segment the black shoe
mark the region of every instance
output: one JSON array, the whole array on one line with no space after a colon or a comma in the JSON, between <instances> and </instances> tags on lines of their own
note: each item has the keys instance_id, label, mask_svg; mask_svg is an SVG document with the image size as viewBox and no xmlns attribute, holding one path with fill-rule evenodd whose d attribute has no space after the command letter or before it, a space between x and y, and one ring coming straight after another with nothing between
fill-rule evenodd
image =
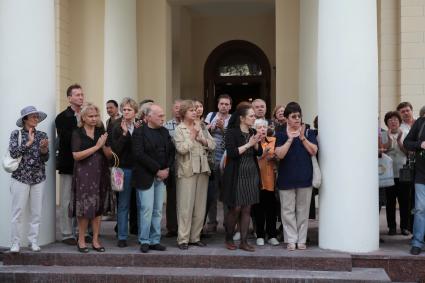
<instances>
[{"instance_id":1,"label":"black shoe","mask_svg":"<svg viewBox=\"0 0 425 283\"><path fill-rule=\"evenodd\" d=\"M62 242L63 243L67 245L76 245L77 243L77 241L73 238L65 238L67 239L63 239Z\"/></svg>"},{"instance_id":2,"label":"black shoe","mask_svg":"<svg viewBox=\"0 0 425 283\"><path fill-rule=\"evenodd\" d=\"M379 243L385 243L385 241L381 238L379 238Z\"/></svg>"},{"instance_id":3,"label":"black shoe","mask_svg":"<svg viewBox=\"0 0 425 283\"><path fill-rule=\"evenodd\" d=\"M396 235L396 229L390 228L388 234L389 235L391 236Z\"/></svg>"},{"instance_id":4,"label":"black shoe","mask_svg":"<svg viewBox=\"0 0 425 283\"><path fill-rule=\"evenodd\" d=\"M141 252L144 253L148 253L149 249L149 245L147 244L141 244L140 249Z\"/></svg>"},{"instance_id":5,"label":"black shoe","mask_svg":"<svg viewBox=\"0 0 425 283\"><path fill-rule=\"evenodd\" d=\"M96 251L97 252L105 252L105 248L102 246L100 246L96 248L96 247L92 245L92 249Z\"/></svg>"},{"instance_id":6,"label":"black shoe","mask_svg":"<svg viewBox=\"0 0 425 283\"><path fill-rule=\"evenodd\" d=\"M127 241L125 240L118 240L117 245L118 247L122 248L127 247Z\"/></svg>"},{"instance_id":7,"label":"black shoe","mask_svg":"<svg viewBox=\"0 0 425 283\"><path fill-rule=\"evenodd\" d=\"M410 232L406 229L402 229L401 232L402 235L406 236L410 235Z\"/></svg>"},{"instance_id":8,"label":"black shoe","mask_svg":"<svg viewBox=\"0 0 425 283\"><path fill-rule=\"evenodd\" d=\"M204 243L205 242L199 241L194 243L189 243L189 245L197 246L200 247L204 247L208 245Z\"/></svg>"},{"instance_id":9,"label":"black shoe","mask_svg":"<svg viewBox=\"0 0 425 283\"><path fill-rule=\"evenodd\" d=\"M149 249L152 250L161 251L165 251L166 249L166 247L160 244L156 244L154 245L149 245Z\"/></svg>"},{"instance_id":10,"label":"black shoe","mask_svg":"<svg viewBox=\"0 0 425 283\"><path fill-rule=\"evenodd\" d=\"M175 231L169 231L164 235L166 238L170 238L175 237L177 236L177 232Z\"/></svg>"},{"instance_id":11,"label":"black shoe","mask_svg":"<svg viewBox=\"0 0 425 283\"><path fill-rule=\"evenodd\" d=\"M412 245L410 252L410 254L415 255L419 255L421 252L421 248L413 246Z\"/></svg>"},{"instance_id":12,"label":"black shoe","mask_svg":"<svg viewBox=\"0 0 425 283\"><path fill-rule=\"evenodd\" d=\"M188 244L186 243L181 243L183 244L178 244L178 248L182 250L188 250Z\"/></svg>"},{"instance_id":13,"label":"black shoe","mask_svg":"<svg viewBox=\"0 0 425 283\"><path fill-rule=\"evenodd\" d=\"M80 248L79 243L77 243L77 248L80 253L88 253L89 251L88 247L87 246L85 247L81 247Z\"/></svg>"}]
</instances>

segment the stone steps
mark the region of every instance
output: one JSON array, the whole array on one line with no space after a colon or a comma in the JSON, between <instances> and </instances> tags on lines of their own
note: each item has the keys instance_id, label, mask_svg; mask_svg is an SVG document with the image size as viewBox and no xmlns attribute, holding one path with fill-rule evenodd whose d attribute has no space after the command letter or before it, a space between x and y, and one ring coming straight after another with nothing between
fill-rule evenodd
<instances>
[{"instance_id":1,"label":"stone steps","mask_svg":"<svg viewBox=\"0 0 425 283\"><path fill-rule=\"evenodd\" d=\"M352 260L350 254L319 252L321 253L307 252L284 252L282 251L274 253L249 253L242 251L230 252L224 249L218 250L219 249L210 250L206 249L188 253L172 251L159 252L153 251L145 254L135 251L128 253L109 252L103 253L97 253L93 251L87 254L81 254L76 251L60 252L54 252L44 251L37 253L26 251L17 254L5 253L3 257L3 262L4 266L13 265L72 266L109 266L132 267L206 268L225 269L246 269L295 270L338 271L352 271Z\"/></svg>"},{"instance_id":2,"label":"stone steps","mask_svg":"<svg viewBox=\"0 0 425 283\"><path fill-rule=\"evenodd\" d=\"M88 283L103 282L113 283L118 282L180 282L184 283L205 282L227 282L231 283L242 282L256 283L271 282L311 283L334 282L391 282L384 270L376 268L371 269L367 268L354 268L350 271L322 271L300 270L238 269L196 268L145 267L75 266L46 266L32 265L18 266L10 265L0 267L0 282L10 283L25 282L71 282L75 283L80 282Z\"/></svg>"}]
</instances>

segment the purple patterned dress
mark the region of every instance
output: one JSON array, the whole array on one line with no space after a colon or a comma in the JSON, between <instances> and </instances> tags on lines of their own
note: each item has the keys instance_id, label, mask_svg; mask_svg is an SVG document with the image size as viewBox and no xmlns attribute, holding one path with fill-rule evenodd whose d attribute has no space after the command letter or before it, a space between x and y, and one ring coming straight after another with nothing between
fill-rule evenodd
<instances>
[{"instance_id":1,"label":"purple patterned dress","mask_svg":"<svg viewBox=\"0 0 425 283\"><path fill-rule=\"evenodd\" d=\"M109 208L107 197L110 192L110 173L107 160L101 148L100 149L92 155L82 160L74 162L74 169L72 185L71 200L69 210L69 217L82 217L92 219L105 213ZM102 128L95 127L94 140L87 135L83 127L82 127L73 131L72 138L72 151L75 152L83 151L96 145L98 138L106 131Z\"/></svg>"}]
</instances>

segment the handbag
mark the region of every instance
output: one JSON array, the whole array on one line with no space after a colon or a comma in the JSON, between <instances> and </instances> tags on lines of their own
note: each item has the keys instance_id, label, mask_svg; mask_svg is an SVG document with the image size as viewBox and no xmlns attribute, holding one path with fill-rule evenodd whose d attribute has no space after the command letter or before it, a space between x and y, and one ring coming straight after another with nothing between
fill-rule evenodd
<instances>
[{"instance_id":1,"label":"handbag","mask_svg":"<svg viewBox=\"0 0 425 283\"><path fill-rule=\"evenodd\" d=\"M8 148L3 159L3 167L6 172L11 173L17 170L17 168L18 168L22 158L22 156L21 156L17 158L12 158L10 154L10 150ZM22 141L22 135L20 130L18 130L19 134L18 135L18 146L20 146Z\"/></svg>"},{"instance_id":2,"label":"handbag","mask_svg":"<svg viewBox=\"0 0 425 283\"><path fill-rule=\"evenodd\" d=\"M409 154L406 164L399 170L399 181L403 183L413 183L415 178L415 165L416 161L415 154ZM425 123L423 123L418 134L417 139L419 139L422 134L425 124Z\"/></svg>"},{"instance_id":3,"label":"handbag","mask_svg":"<svg viewBox=\"0 0 425 283\"><path fill-rule=\"evenodd\" d=\"M119 159L117 155L113 152L112 153L114 160L114 164L112 168L111 169L111 187L113 191L118 192L122 192L124 188L124 172L121 168L117 167L119 166Z\"/></svg>"},{"instance_id":4,"label":"handbag","mask_svg":"<svg viewBox=\"0 0 425 283\"><path fill-rule=\"evenodd\" d=\"M312 156L311 157L313 169L313 173L312 184L313 187L318 189L321 185L322 180L322 176L321 172L316 155Z\"/></svg>"},{"instance_id":5,"label":"handbag","mask_svg":"<svg viewBox=\"0 0 425 283\"><path fill-rule=\"evenodd\" d=\"M379 187L382 188L394 186L394 177L393 164L393 160L387 155L383 153L382 152L382 156L379 159L378 167L379 181Z\"/></svg>"},{"instance_id":6,"label":"handbag","mask_svg":"<svg viewBox=\"0 0 425 283\"><path fill-rule=\"evenodd\" d=\"M316 155L312 156L311 157L311 158L313 170L312 186L317 189L320 188L322 180L322 176L321 172ZM308 128L306 131L306 138L308 138L310 130Z\"/></svg>"}]
</instances>

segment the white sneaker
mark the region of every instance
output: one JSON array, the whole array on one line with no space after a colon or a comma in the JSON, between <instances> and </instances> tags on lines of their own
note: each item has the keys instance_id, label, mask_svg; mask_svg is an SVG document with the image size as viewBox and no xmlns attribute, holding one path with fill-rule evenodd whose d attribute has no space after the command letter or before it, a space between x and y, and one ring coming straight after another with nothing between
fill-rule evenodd
<instances>
[{"instance_id":1,"label":"white sneaker","mask_svg":"<svg viewBox=\"0 0 425 283\"><path fill-rule=\"evenodd\" d=\"M264 246L264 239L262 238L257 238L256 243L257 246Z\"/></svg>"},{"instance_id":2,"label":"white sneaker","mask_svg":"<svg viewBox=\"0 0 425 283\"><path fill-rule=\"evenodd\" d=\"M29 246L33 252L37 252L41 251L41 248L35 243L31 243Z\"/></svg>"},{"instance_id":3,"label":"white sneaker","mask_svg":"<svg viewBox=\"0 0 425 283\"><path fill-rule=\"evenodd\" d=\"M234 242L235 241L239 241L240 239L240 235L241 237L240 232L236 232L233 237Z\"/></svg>"},{"instance_id":4,"label":"white sneaker","mask_svg":"<svg viewBox=\"0 0 425 283\"><path fill-rule=\"evenodd\" d=\"M279 245L279 241L275 238L271 238L268 240L268 244L271 244L269 245L275 246Z\"/></svg>"},{"instance_id":5,"label":"white sneaker","mask_svg":"<svg viewBox=\"0 0 425 283\"><path fill-rule=\"evenodd\" d=\"M20 249L20 247L18 243L13 243L10 249L10 252L13 253L19 253Z\"/></svg>"}]
</instances>

